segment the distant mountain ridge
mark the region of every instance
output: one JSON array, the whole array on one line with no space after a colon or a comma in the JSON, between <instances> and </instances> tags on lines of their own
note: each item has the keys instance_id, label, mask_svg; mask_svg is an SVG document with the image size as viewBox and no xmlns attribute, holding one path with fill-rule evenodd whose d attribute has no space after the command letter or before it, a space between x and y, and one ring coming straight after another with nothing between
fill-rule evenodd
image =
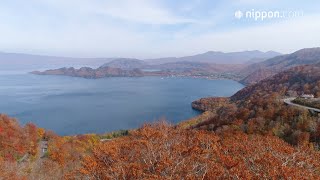
<instances>
[{"instance_id":1,"label":"distant mountain ridge","mask_svg":"<svg viewBox=\"0 0 320 180\"><path fill-rule=\"evenodd\" d=\"M205 53L191 56L179 57L172 57L153 59L148 59L144 61L154 64L164 63L177 62L185 61L192 62L202 62L206 63L225 64L244 64L249 62L253 62L256 59L268 59L277 56L281 55L282 54L274 51L272 51L264 52L256 50L252 51L232 52L230 52L226 53L218 51L209 51Z\"/></svg>"},{"instance_id":2,"label":"distant mountain ridge","mask_svg":"<svg viewBox=\"0 0 320 180\"><path fill-rule=\"evenodd\" d=\"M100 65L111 67L125 69L143 68L149 65L156 65L168 63L181 62L211 63L216 64L244 64L251 63L259 61L281 54L273 51L266 52L256 51L251 51L235 52L227 53L215 51L211 51L201 54L191 56L179 57L168 57L162 58L148 59L120 58L86 58L64 57L55 56L37 55L18 53L8 53L0 52L0 70L11 70L26 69L24 68L36 70L57 68L62 67L79 67L79 68L84 66L96 68L102 66Z\"/></svg>"},{"instance_id":3,"label":"distant mountain ridge","mask_svg":"<svg viewBox=\"0 0 320 180\"><path fill-rule=\"evenodd\" d=\"M255 62L260 62L266 59L280 55L280 53L273 51L263 52L256 50L252 51L234 52L227 53L216 51L209 51L205 53L192 56L178 57L170 57L154 59L147 59L143 60L130 58L116 58L111 61L106 63L102 65L104 68L105 66L124 69L133 69L137 68L142 69L150 69L173 70L179 70L177 71L192 69L208 69L214 66L221 66L221 64L227 65L246 65ZM233 70L235 69L230 66L228 66ZM220 68L213 68L216 69L222 69Z\"/></svg>"},{"instance_id":4,"label":"distant mountain ridge","mask_svg":"<svg viewBox=\"0 0 320 180\"><path fill-rule=\"evenodd\" d=\"M243 68L245 65L241 64L217 64L213 63L197 62L183 61L179 61L181 62L162 63L164 64L154 65L149 65L148 68L158 69L162 70L171 71L175 71L179 72L184 71L200 71L210 73L218 73L227 72L238 71L238 70Z\"/></svg>"},{"instance_id":5,"label":"distant mountain ridge","mask_svg":"<svg viewBox=\"0 0 320 180\"><path fill-rule=\"evenodd\" d=\"M291 54L284 55L275 57L259 63L252 64L245 68L241 70L240 74L242 74L246 76L241 82L245 84L252 84L276 74L277 73L291 68L296 66L303 65L315 64L320 63L320 47L315 47L317 48L307 48L299 50Z\"/></svg>"}]
</instances>

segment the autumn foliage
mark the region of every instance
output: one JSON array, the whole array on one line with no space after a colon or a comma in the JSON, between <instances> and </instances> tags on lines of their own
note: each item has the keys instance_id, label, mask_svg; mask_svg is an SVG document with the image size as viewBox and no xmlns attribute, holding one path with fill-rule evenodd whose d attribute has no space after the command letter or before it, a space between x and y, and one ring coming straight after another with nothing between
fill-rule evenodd
<instances>
[{"instance_id":1,"label":"autumn foliage","mask_svg":"<svg viewBox=\"0 0 320 180\"><path fill-rule=\"evenodd\" d=\"M95 145L100 142L98 136L93 134L73 136L68 136L62 137L57 135L52 132L39 128L32 124L26 124L24 127L20 125L16 119L8 117L7 115L0 115L0 179L60 179L68 177L74 177L74 173L80 166L82 157L90 153ZM48 142L48 151L46 157L40 157L40 142L44 140Z\"/></svg>"},{"instance_id":2,"label":"autumn foliage","mask_svg":"<svg viewBox=\"0 0 320 180\"><path fill-rule=\"evenodd\" d=\"M93 154L84 159L83 166L80 171L84 178L95 179L240 179L255 179L259 178L272 179L282 178L287 179L320 178L320 168L319 153L307 148L295 148L276 137L272 136L252 135L247 135L235 129L227 131L220 135L211 132L199 130L187 130L179 128L175 128L165 123L159 123L146 125L132 133L130 136L117 139L101 144L95 148Z\"/></svg>"},{"instance_id":3,"label":"autumn foliage","mask_svg":"<svg viewBox=\"0 0 320 180\"><path fill-rule=\"evenodd\" d=\"M17 160L27 153L32 155L36 155L37 153L38 148L37 143L38 139L37 128L35 125L31 124L27 124L26 126L22 127L18 122L18 121L5 115L1 114L0 115L0 159L11 161L15 161Z\"/></svg>"},{"instance_id":4,"label":"autumn foliage","mask_svg":"<svg viewBox=\"0 0 320 180\"><path fill-rule=\"evenodd\" d=\"M7 179L220 179L252 179L263 178L270 179L274 178L297 179L305 178L320 179L320 154L311 147L307 146L293 147L275 136L254 134L248 135L241 131L242 122L236 122L217 133L205 130L187 129L177 126L173 126L163 122L145 125L137 130L133 130L126 136L101 142L96 135L86 135L61 137L47 132L42 135L48 140L49 149L48 154L45 158L30 158L23 162L0 159L0 177ZM12 123L17 122L13 119L8 120ZM35 134L39 134L39 130L34 130Z\"/></svg>"},{"instance_id":5,"label":"autumn foliage","mask_svg":"<svg viewBox=\"0 0 320 180\"><path fill-rule=\"evenodd\" d=\"M194 108L205 111L211 111L213 115L207 121L203 121L193 126L195 128L211 130L215 131L220 129L226 125L232 126L233 122L243 122L240 127L243 132L250 134L274 135L283 139L293 145L307 145L310 141L317 149L320 145L320 133L318 128L320 125L319 115L310 113L306 110L288 106L282 100L287 97L295 97L304 93L309 94L313 94L318 97L320 94L320 65L309 66L307 65L293 68L278 74L273 77L263 80L256 84L246 87L238 92L230 98L207 98L198 100L193 103Z\"/></svg>"},{"instance_id":6,"label":"autumn foliage","mask_svg":"<svg viewBox=\"0 0 320 180\"><path fill-rule=\"evenodd\" d=\"M26 157L32 158L38 155L38 143L39 137L37 133L37 127L32 124L26 124L24 127L20 125L16 119L7 116L0 113L0 177L7 179L23 179L23 176L18 175L17 170L17 163Z\"/></svg>"}]
</instances>

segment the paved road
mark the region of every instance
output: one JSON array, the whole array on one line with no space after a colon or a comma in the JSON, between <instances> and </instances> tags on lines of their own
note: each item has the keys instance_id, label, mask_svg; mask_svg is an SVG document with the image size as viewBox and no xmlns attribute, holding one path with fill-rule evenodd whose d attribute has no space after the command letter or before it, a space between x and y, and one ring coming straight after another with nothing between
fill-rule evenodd
<instances>
[{"instance_id":1,"label":"paved road","mask_svg":"<svg viewBox=\"0 0 320 180\"><path fill-rule=\"evenodd\" d=\"M320 109L310 107L301 105L299 104L294 103L291 101L297 98L287 98L283 100L284 102L285 103L289 105L290 105L302 108L309 110L310 110L320 113Z\"/></svg>"}]
</instances>

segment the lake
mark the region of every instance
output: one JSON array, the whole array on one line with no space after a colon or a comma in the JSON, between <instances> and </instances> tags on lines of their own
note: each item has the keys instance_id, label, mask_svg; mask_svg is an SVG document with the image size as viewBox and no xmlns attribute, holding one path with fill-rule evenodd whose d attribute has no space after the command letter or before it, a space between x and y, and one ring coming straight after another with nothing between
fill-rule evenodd
<instances>
[{"instance_id":1,"label":"lake","mask_svg":"<svg viewBox=\"0 0 320 180\"><path fill-rule=\"evenodd\" d=\"M191 102L202 97L213 96L229 96L241 89L243 85L237 82L230 80L214 80L172 77L173 78L150 77L128 78L118 78L86 79L74 77L58 76L41 76L29 74L18 74L10 73L8 74L0 74L0 112L16 118L23 124L31 122L40 127L52 130L61 135L67 135L85 133L102 133L116 130L136 128L140 126L144 123L154 121L164 117L173 124L200 114L191 108Z\"/></svg>"}]
</instances>

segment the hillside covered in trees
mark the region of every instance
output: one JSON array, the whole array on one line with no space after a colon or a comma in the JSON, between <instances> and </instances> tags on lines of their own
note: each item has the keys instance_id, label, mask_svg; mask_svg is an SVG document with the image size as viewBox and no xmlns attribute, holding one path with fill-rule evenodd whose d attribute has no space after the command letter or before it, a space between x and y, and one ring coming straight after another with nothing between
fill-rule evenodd
<instances>
[{"instance_id":1,"label":"hillside covered in trees","mask_svg":"<svg viewBox=\"0 0 320 180\"><path fill-rule=\"evenodd\" d=\"M244 88L229 98L205 98L193 102L193 107L203 111L211 111L213 115L206 120L194 125L195 128L202 128L217 131L230 127L235 122L241 125L242 131L251 134L269 134L277 136L294 145L303 145L308 144L312 146L319 147L320 139L320 127L319 116L316 114L311 114L306 110L290 106L286 106L283 100L286 97L295 97L302 94L313 94L318 98L320 95L320 64L315 65L307 65L295 67L289 70L280 73L270 78L263 80L256 84Z\"/></svg>"}]
</instances>

